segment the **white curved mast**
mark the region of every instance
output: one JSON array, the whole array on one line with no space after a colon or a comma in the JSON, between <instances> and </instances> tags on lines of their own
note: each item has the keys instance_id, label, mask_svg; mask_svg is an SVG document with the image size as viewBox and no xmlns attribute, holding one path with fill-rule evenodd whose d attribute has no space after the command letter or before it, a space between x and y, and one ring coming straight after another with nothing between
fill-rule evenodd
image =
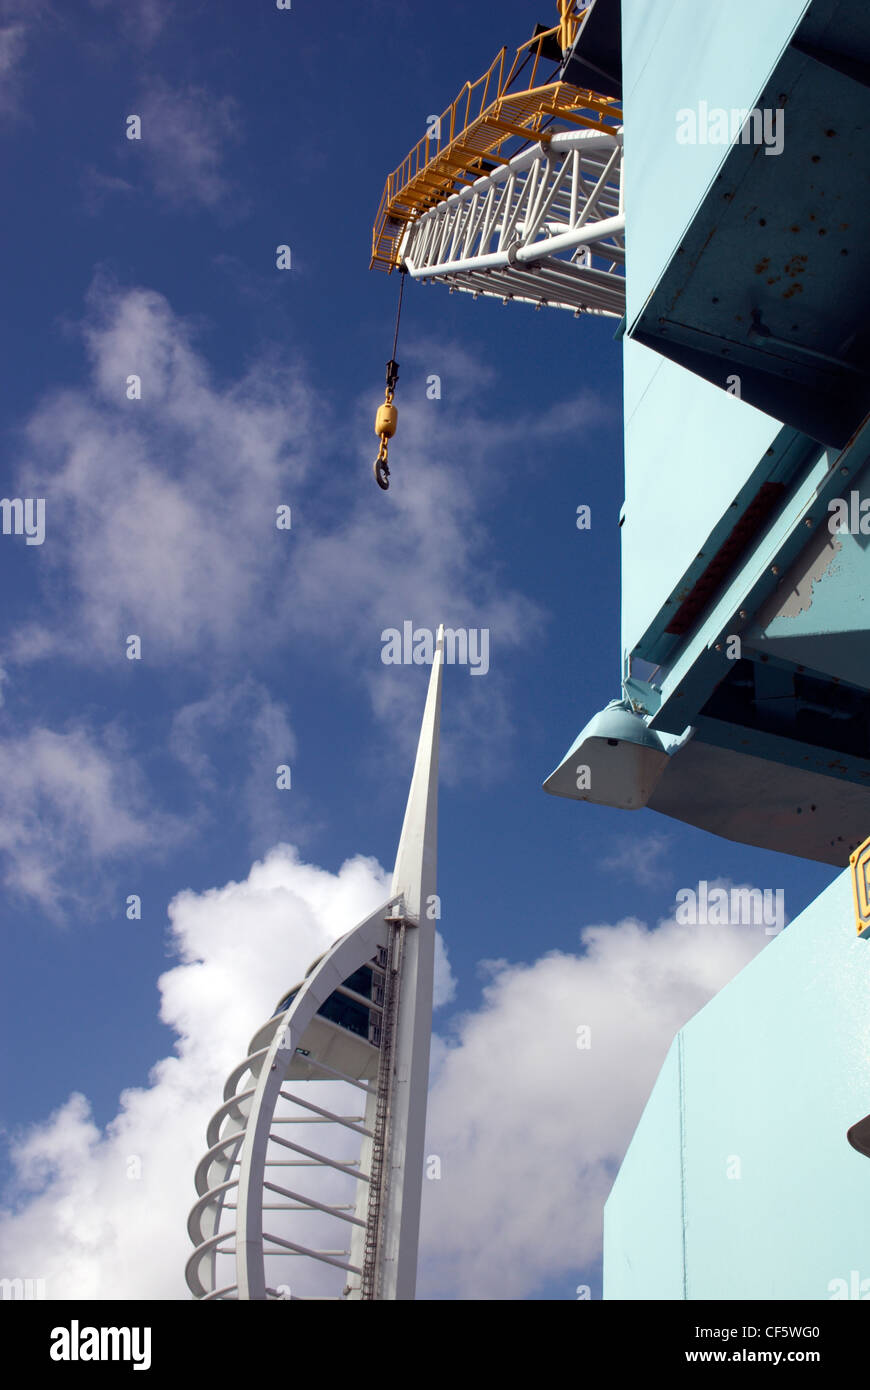
<instances>
[{"instance_id":1,"label":"white curved mast","mask_svg":"<svg viewBox=\"0 0 870 1390\"><path fill-rule=\"evenodd\" d=\"M415 765L388 902L331 946L253 1038L247 1059L229 1076L222 1104L208 1127L209 1149L195 1173L199 1197L187 1223L195 1249L187 1265L187 1283L197 1298L281 1299L313 1296L299 1291L296 1275L306 1265L345 1273L341 1292L312 1295L358 1299L414 1299L424 1149L434 962L435 914L427 912L436 890L438 748L443 657L443 627L438 635ZM307 1093L310 1083L330 1081L341 1094L365 1096L364 1114L344 1114ZM302 1215L331 1238L339 1232L341 1245L308 1245ZM359 1141L358 1158L334 1149L352 1138ZM294 1274L273 1274L282 1261Z\"/></svg>"}]
</instances>

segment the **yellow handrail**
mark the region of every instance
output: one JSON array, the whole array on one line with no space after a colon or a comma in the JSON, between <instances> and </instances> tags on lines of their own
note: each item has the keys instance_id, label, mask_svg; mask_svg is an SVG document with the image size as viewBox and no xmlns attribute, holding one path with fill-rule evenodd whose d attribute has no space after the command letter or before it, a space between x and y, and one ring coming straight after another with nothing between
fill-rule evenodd
<instances>
[{"instance_id":1,"label":"yellow handrail","mask_svg":"<svg viewBox=\"0 0 870 1390\"><path fill-rule=\"evenodd\" d=\"M532 76L525 88L518 88L517 92L533 90L536 86L535 79L541 48L545 39L554 36L561 26L555 26L520 45L506 81L504 78L504 61L507 51L504 46L484 74L474 82L467 81L451 104L447 106L437 121L438 141L435 153L441 153L442 131L449 118L449 132L448 143L452 143L456 136L456 117L459 106L464 96L466 100L466 117L461 129L466 130L472 119L479 119L486 110L489 84L496 67L500 68L495 100L502 98L509 90L514 80L521 55L534 45L537 49ZM398 186L409 180L411 158L422 153L422 146L430 144L428 132L415 146L389 178ZM471 116L472 93L483 85L480 105L475 117Z\"/></svg>"},{"instance_id":2,"label":"yellow handrail","mask_svg":"<svg viewBox=\"0 0 870 1390\"><path fill-rule=\"evenodd\" d=\"M563 53L567 53L572 46L576 37L582 13L577 12L575 0L559 0L560 19L559 30L559 40Z\"/></svg>"},{"instance_id":3,"label":"yellow handrail","mask_svg":"<svg viewBox=\"0 0 870 1390\"><path fill-rule=\"evenodd\" d=\"M463 173L479 177L486 155L497 160L501 145L525 132L536 133L545 117L559 116L573 123L601 128L608 119L621 123L622 115L616 100L558 81L537 85L538 71L545 41L557 37L563 53L572 45L588 7L580 7L579 0L559 0L560 23L532 37L517 48L512 64L505 78L506 46L501 49L484 74L474 82L466 82L454 100L437 119L435 132L428 130L386 180L373 231L372 263L391 271L399 264L397 252L403 225L463 179ZM532 71L525 86L514 84L533 53ZM577 114L584 109L594 114L594 119ZM501 113L506 105L510 120L504 121ZM532 104L522 99L534 93ZM464 101L464 120L459 104ZM410 197L401 199L407 189Z\"/></svg>"}]
</instances>

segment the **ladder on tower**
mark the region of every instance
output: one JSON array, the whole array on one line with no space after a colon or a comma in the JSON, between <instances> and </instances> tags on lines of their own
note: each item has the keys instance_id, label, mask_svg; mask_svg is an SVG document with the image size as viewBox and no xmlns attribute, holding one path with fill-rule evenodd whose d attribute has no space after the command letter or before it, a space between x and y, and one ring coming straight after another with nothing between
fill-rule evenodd
<instances>
[{"instance_id":1,"label":"ladder on tower","mask_svg":"<svg viewBox=\"0 0 870 1390\"><path fill-rule=\"evenodd\" d=\"M404 917L388 918L392 929L390 948L390 964L385 977L375 1115L369 1171L369 1195L359 1296L364 1300L377 1300L380 1269L381 1223L385 1173L389 1160L391 1104L393 1088L393 1045L398 1009L402 960L406 925Z\"/></svg>"}]
</instances>

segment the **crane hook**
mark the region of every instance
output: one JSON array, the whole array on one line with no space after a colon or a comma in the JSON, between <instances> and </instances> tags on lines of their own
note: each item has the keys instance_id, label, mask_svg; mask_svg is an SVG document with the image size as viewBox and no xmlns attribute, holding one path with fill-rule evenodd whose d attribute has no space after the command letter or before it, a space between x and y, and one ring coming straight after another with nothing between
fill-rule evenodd
<instances>
[{"instance_id":1,"label":"crane hook","mask_svg":"<svg viewBox=\"0 0 870 1390\"><path fill-rule=\"evenodd\" d=\"M380 441L380 448L373 466L374 476L379 487L383 490L389 489L388 442L396 432L398 412L393 403L394 390L398 379L398 364L392 359L387 365L386 373L387 379L384 404L377 411L375 423L375 433Z\"/></svg>"},{"instance_id":2,"label":"crane hook","mask_svg":"<svg viewBox=\"0 0 870 1390\"><path fill-rule=\"evenodd\" d=\"M388 490L389 486L389 471L387 455L387 436L382 436L380 449L378 455L373 464L373 470L375 479L379 487L383 490Z\"/></svg>"},{"instance_id":3,"label":"crane hook","mask_svg":"<svg viewBox=\"0 0 870 1390\"><path fill-rule=\"evenodd\" d=\"M398 415L397 409L393 403L394 394L399 375L399 365L395 358L397 346L406 272L403 268L401 275L400 291L396 318L392 358L386 365L386 384L384 404L377 411L375 422L375 434L380 441L379 451L373 465L374 477L380 489L388 491L390 473L388 462L388 442L395 434Z\"/></svg>"}]
</instances>

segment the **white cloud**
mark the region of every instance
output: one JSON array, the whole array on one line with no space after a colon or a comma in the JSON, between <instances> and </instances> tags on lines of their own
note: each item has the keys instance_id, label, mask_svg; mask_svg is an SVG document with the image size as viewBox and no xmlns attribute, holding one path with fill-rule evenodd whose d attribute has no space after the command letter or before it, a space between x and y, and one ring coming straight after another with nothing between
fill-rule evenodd
<instances>
[{"instance_id":1,"label":"white cloud","mask_svg":"<svg viewBox=\"0 0 870 1390\"><path fill-rule=\"evenodd\" d=\"M25 47L25 26L21 24L8 24L0 28L0 74L4 79L8 79L23 55Z\"/></svg>"},{"instance_id":2,"label":"white cloud","mask_svg":"<svg viewBox=\"0 0 870 1390\"><path fill-rule=\"evenodd\" d=\"M155 811L149 804L144 781L135 764L125 753L123 741L111 727L96 735L83 728L61 732L37 726L20 736L0 739L0 852L5 886L17 894L34 899L49 915L62 916L65 906L78 900L82 873L91 865L131 853L155 852L183 835L183 827L172 818Z\"/></svg>"},{"instance_id":3,"label":"white cloud","mask_svg":"<svg viewBox=\"0 0 870 1390\"><path fill-rule=\"evenodd\" d=\"M288 833L291 816L297 839L309 839L320 827L308 798L295 787L291 812L283 795L276 794L277 767L290 766L292 772L298 743L285 706L273 700L265 687L249 676L236 684L216 686L208 695L177 710L173 718L167 747L198 784L200 817L210 819L216 814L226 817L227 770L222 760L218 767L208 749L226 753L228 744L247 771L231 773L232 811L243 813L254 854Z\"/></svg>"},{"instance_id":4,"label":"white cloud","mask_svg":"<svg viewBox=\"0 0 870 1390\"><path fill-rule=\"evenodd\" d=\"M768 942L759 928L682 928L669 921L652 931L627 919L614 927L589 927L580 934L584 950L575 955L556 951L529 965L493 962L482 1007L458 1019L454 1037L439 1047L429 1109L427 1152L441 1157L442 1179L425 1183L420 1296L465 1299L531 1297L545 1280L564 1280L566 1299L573 1298L576 1275L600 1259L602 1206L670 1042L678 1029ZM577 1047L580 1026L591 1028L589 1049Z\"/></svg>"},{"instance_id":5,"label":"white cloud","mask_svg":"<svg viewBox=\"0 0 870 1390\"><path fill-rule=\"evenodd\" d=\"M440 933L437 933L435 943L435 972L433 996L433 1007L437 1009L451 1002L455 996L457 988L457 982L450 965L444 940Z\"/></svg>"},{"instance_id":6,"label":"white cloud","mask_svg":"<svg viewBox=\"0 0 870 1390\"><path fill-rule=\"evenodd\" d=\"M205 745L210 735L230 730L252 733L254 740L288 759L296 753L296 741L289 724L286 710L271 699L267 691L251 678L247 678L230 686L219 686L205 698L182 707L174 714L169 741L169 748L205 788L214 788L217 778L217 770L205 751Z\"/></svg>"},{"instance_id":7,"label":"white cloud","mask_svg":"<svg viewBox=\"0 0 870 1390\"><path fill-rule=\"evenodd\" d=\"M545 1278L568 1277L598 1256L601 1204L673 1032L765 944L763 934L738 928L686 929L667 922L654 931L627 921L583 931L584 954L551 953L531 965L490 964L483 1006L460 1019L454 1038L435 1042L428 1149L442 1158L442 1180L425 1183L420 1296L472 1298L527 1296ZM334 875L302 861L290 846L278 846L244 880L200 894L181 892L170 906L173 942L181 963L161 978L161 1019L177 1033L176 1055L155 1065L148 1086L123 1093L115 1120L100 1130L81 1093L12 1143L15 1188L0 1221L4 1277L44 1278L49 1298L184 1298L183 1268L190 1251L185 1225L207 1121L220 1102L224 1079L285 987L293 985L326 946L387 896L389 878L372 859L355 858ZM436 998L449 993L449 967L439 947ZM576 1048L578 1024L591 1026L591 1050ZM131 1157L142 1163L139 1180L127 1177Z\"/></svg>"},{"instance_id":8,"label":"white cloud","mask_svg":"<svg viewBox=\"0 0 870 1390\"><path fill-rule=\"evenodd\" d=\"M285 556L275 525L275 509L293 491L305 468L302 443L312 419L312 398L296 371L262 362L242 379L220 391L211 381L204 362L194 349L192 327L174 317L163 296L143 289L120 293L100 279L92 290L84 333L92 368L91 391L63 391L47 399L28 423L29 460L24 469L24 484L46 497L45 563L67 586L54 620L22 627L10 640L11 655L21 661L61 653L75 660L121 662L128 633L141 635L144 661L161 664L272 640L258 618L269 582ZM127 376L141 378L142 400L127 400Z\"/></svg>"},{"instance_id":9,"label":"white cloud","mask_svg":"<svg viewBox=\"0 0 870 1390\"><path fill-rule=\"evenodd\" d=\"M113 6L113 14L117 15L124 29L136 42L139 47L147 47L156 40L169 20L172 10L171 0L125 0L119 5L116 0L90 0L93 7L100 10Z\"/></svg>"},{"instance_id":10,"label":"white cloud","mask_svg":"<svg viewBox=\"0 0 870 1390\"><path fill-rule=\"evenodd\" d=\"M7 116L13 115L18 111L19 93L19 72L27 47L27 29L23 23L14 22L0 26L0 115Z\"/></svg>"},{"instance_id":11,"label":"white cloud","mask_svg":"<svg viewBox=\"0 0 870 1390\"><path fill-rule=\"evenodd\" d=\"M146 289L123 290L98 276L81 327L91 369L87 386L46 396L25 425L27 453L20 470L21 495L46 497L46 540L39 553L44 616L13 628L3 655L7 663L41 661L50 656L111 666L123 661L127 634L141 636L145 663L162 668L268 656L289 640L325 673L332 664L366 684L375 711L410 750L419 724L419 698L414 673L380 664L382 630L410 619L415 625L487 628L491 635L491 671L477 679L456 669L463 691L445 720L443 775L492 776L504 768L511 735L504 657L538 640L547 618L538 605L505 582L504 562L484 520L505 481L506 461L519 440L549 437L567 407L491 420L474 399L457 412L425 399L425 375L405 381L393 490L383 495L371 480L372 399L338 411L316 396L296 355L264 353L239 380L217 383L200 351L195 326L176 316L163 296ZM449 346L430 344L419 350L441 371L445 390L461 394L475 378L473 364ZM291 504L293 530L276 530L276 507ZM127 400L127 377L140 376L142 400ZM346 459L358 459L359 483L347 484Z\"/></svg>"},{"instance_id":12,"label":"white cloud","mask_svg":"<svg viewBox=\"0 0 870 1390\"><path fill-rule=\"evenodd\" d=\"M86 1097L76 1093L45 1122L17 1137L11 1149L15 1178L12 1199L0 1216L1 1276L18 1277L17 1270L34 1270L46 1281L48 1298L186 1298L183 1270L192 1248L186 1233L186 1217L195 1197L193 1170L205 1150L205 1124L221 1102L226 1075L246 1054L249 1037L273 1009L280 992L296 983L314 958L389 895L389 878L374 860L359 857L344 864L336 875L302 862L292 847L280 846L252 868L247 880L203 893L181 892L170 905L172 939L181 963L160 979L161 1019L177 1033L176 1055L156 1063L148 1087L124 1091L116 1118L102 1130L94 1124ZM131 1157L141 1162L141 1178L127 1177Z\"/></svg>"},{"instance_id":13,"label":"white cloud","mask_svg":"<svg viewBox=\"0 0 870 1390\"><path fill-rule=\"evenodd\" d=\"M0 0L0 117L16 117L22 114L20 103L24 61L42 21L56 24L57 16L53 11L51 0Z\"/></svg>"},{"instance_id":14,"label":"white cloud","mask_svg":"<svg viewBox=\"0 0 870 1390\"><path fill-rule=\"evenodd\" d=\"M655 832L647 835L630 835L624 845L602 860L602 867L608 870L618 871L646 886L654 886L665 879L666 872L661 863L671 844L670 836Z\"/></svg>"},{"instance_id":15,"label":"white cloud","mask_svg":"<svg viewBox=\"0 0 870 1390\"><path fill-rule=\"evenodd\" d=\"M108 197L117 193L128 195L135 193L135 186L124 178L104 174L94 166L88 165L81 178L86 210L94 215L100 214Z\"/></svg>"},{"instance_id":16,"label":"white cloud","mask_svg":"<svg viewBox=\"0 0 870 1390\"><path fill-rule=\"evenodd\" d=\"M164 81L154 79L141 100L142 138L135 143L147 162L151 180L157 195L176 205L197 204L213 209L225 204L230 195L238 196L223 168L226 149L240 140L241 129L235 101L229 97L217 98L201 87L172 88ZM233 210L236 215L240 210L237 200Z\"/></svg>"}]
</instances>

